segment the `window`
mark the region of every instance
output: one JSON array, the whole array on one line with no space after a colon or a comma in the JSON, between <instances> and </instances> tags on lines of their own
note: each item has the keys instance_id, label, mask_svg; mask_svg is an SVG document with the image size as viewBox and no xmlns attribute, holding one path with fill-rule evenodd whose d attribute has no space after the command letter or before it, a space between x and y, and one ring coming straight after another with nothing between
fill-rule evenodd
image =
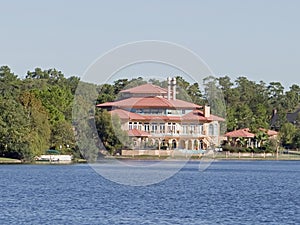
<instances>
[{"instance_id":1,"label":"window","mask_svg":"<svg viewBox=\"0 0 300 225\"><path fill-rule=\"evenodd\" d=\"M203 125L201 123L199 126L199 134L203 134Z\"/></svg>"},{"instance_id":2,"label":"window","mask_svg":"<svg viewBox=\"0 0 300 225\"><path fill-rule=\"evenodd\" d=\"M157 127L158 127L156 123L153 123L151 126L151 131L152 133L156 133L157 131Z\"/></svg>"},{"instance_id":3,"label":"window","mask_svg":"<svg viewBox=\"0 0 300 225\"><path fill-rule=\"evenodd\" d=\"M182 126L182 130L183 134L188 134L188 125L187 124L183 124Z\"/></svg>"},{"instance_id":4,"label":"window","mask_svg":"<svg viewBox=\"0 0 300 225\"><path fill-rule=\"evenodd\" d=\"M158 114L159 110L157 109L152 109L151 112L151 114Z\"/></svg>"},{"instance_id":5,"label":"window","mask_svg":"<svg viewBox=\"0 0 300 225\"><path fill-rule=\"evenodd\" d=\"M166 124L162 123L160 125L160 133L165 133L165 125Z\"/></svg>"},{"instance_id":6,"label":"window","mask_svg":"<svg viewBox=\"0 0 300 225\"><path fill-rule=\"evenodd\" d=\"M144 109L144 114L150 114L150 109Z\"/></svg>"},{"instance_id":7,"label":"window","mask_svg":"<svg viewBox=\"0 0 300 225\"><path fill-rule=\"evenodd\" d=\"M172 133L172 123L168 123L168 133Z\"/></svg>"},{"instance_id":8,"label":"window","mask_svg":"<svg viewBox=\"0 0 300 225\"><path fill-rule=\"evenodd\" d=\"M195 134L196 132L196 125L195 124L191 124L190 127L190 133Z\"/></svg>"},{"instance_id":9,"label":"window","mask_svg":"<svg viewBox=\"0 0 300 225\"><path fill-rule=\"evenodd\" d=\"M218 124L214 124L214 135L217 136L218 136Z\"/></svg>"},{"instance_id":10,"label":"window","mask_svg":"<svg viewBox=\"0 0 300 225\"><path fill-rule=\"evenodd\" d=\"M214 134L214 128L213 124L209 124L209 132L208 130L209 136L213 136Z\"/></svg>"},{"instance_id":11,"label":"window","mask_svg":"<svg viewBox=\"0 0 300 225\"><path fill-rule=\"evenodd\" d=\"M145 123L144 126L144 130L147 132L151 131L150 130L150 124L149 123Z\"/></svg>"},{"instance_id":12,"label":"window","mask_svg":"<svg viewBox=\"0 0 300 225\"><path fill-rule=\"evenodd\" d=\"M176 133L176 123L173 123L172 128L172 132L175 133Z\"/></svg>"},{"instance_id":13,"label":"window","mask_svg":"<svg viewBox=\"0 0 300 225\"><path fill-rule=\"evenodd\" d=\"M133 129L132 122L129 122L129 130L132 130Z\"/></svg>"}]
</instances>

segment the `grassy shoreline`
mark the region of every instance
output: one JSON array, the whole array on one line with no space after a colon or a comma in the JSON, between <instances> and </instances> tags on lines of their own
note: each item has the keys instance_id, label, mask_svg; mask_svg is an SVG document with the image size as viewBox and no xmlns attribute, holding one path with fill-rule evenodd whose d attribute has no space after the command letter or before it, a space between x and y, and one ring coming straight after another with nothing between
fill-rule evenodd
<instances>
[{"instance_id":1,"label":"grassy shoreline","mask_svg":"<svg viewBox=\"0 0 300 225\"><path fill-rule=\"evenodd\" d=\"M187 157L177 158L179 157L172 158L174 157L159 156L138 155L134 156L110 156L105 160L137 160L135 161L144 160L150 160L148 161L154 160L156 161L163 160L167 159L171 161L187 160L194 161L200 161L204 159L211 159L219 161L274 161L300 161L300 156L298 155L279 155L278 158L276 156L268 157L235 157L237 156L231 157L225 157L220 155L216 155L213 157L201 157L197 156ZM0 157L0 164L31 164L33 165L58 164L60 163L55 163L45 162L41 163L33 162L26 162L16 159L6 158ZM75 160L70 163L63 163L60 165L68 165L77 164L88 163L86 160L82 159L77 159L79 160Z\"/></svg>"},{"instance_id":2,"label":"grassy shoreline","mask_svg":"<svg viewBox=\"0 0 300 225\"><path fill-rule=\"evenodd\" d=\"M9 158L0 157L0 164L20 164L23 162L21 160Z\"/></svg>"}]
</instances>

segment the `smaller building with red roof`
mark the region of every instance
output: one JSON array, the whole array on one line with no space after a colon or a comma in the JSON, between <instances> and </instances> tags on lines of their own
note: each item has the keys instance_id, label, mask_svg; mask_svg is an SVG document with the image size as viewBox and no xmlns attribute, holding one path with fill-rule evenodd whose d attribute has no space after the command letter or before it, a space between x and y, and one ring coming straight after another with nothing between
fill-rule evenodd
<instances>
[{"instance_id":1,"label":"smaller building with red roof","mask_svg":"<svg viewBox=\"0 0 300 225\"><path fill-rule=\"evenodd\" d=\"M233 144L239 143L241 139L247 140L246 141L246 147L259 147L260 143L256 140L255 141L256 134L251 132L249 128L243 128L241 129L232 131L225 133L225 135L223 136L227 137L229 141L233 142ZM272 139L277 138L278 134L278 132L273 130L263 129L265 128L259 128L258 130L265 133L268 137L270 139Z\"/></svg>"}]
</instances>

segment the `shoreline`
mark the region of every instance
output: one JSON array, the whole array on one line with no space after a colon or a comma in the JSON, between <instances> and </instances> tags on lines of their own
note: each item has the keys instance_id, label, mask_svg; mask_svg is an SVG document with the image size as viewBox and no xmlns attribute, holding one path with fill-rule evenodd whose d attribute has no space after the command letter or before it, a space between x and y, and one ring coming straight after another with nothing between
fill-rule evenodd
<instances>
[{"instance_id":1,"label":"shoreline","mask_svg":"<svg viewBox=\"0 0 300 225\"><path fill-rule=\"evenodd\" d=\"M149 156L143 155L141 156L127 157L121 156L113 156L105 157L103 160L107 161L112 160L120 160L143 161L161 161L165 160L172 161L201 161L204 159L215 161L300 161L300 157L286 156L272 157L217 157L219 156L213 157L193 157L195 156L185 158L185 157L179 158L181 157L167 157ZM0 165L63 165L86 164L90 164L85 160L83 159L77 160L70 162L27 162L15 159L16 160L0 160Z\"/></svg>"}]
</instances>

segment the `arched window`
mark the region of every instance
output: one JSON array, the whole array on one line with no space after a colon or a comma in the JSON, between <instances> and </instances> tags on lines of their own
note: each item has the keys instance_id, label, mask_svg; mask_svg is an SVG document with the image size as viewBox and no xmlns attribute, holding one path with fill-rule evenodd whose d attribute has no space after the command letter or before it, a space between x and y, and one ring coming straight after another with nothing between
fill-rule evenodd
<instances>
[{"instance_id":1,"label":"arched window","mask_svg":"<svg viewBox=\"0 0 300 225\"><path fill-rule=\"evenodd\" d=\"M177 148L177 143L175 139L173 140L172 141L172 148L175 149Z\"/></svg>"},{"instance_id":2,"label":"arched window","mask_svg":"<svg viewBox=\"0 0 300 225\"><path fill-rule=\"evenodd\" d=\"M200 143L199 149L203 149L204 144L203 146L203 140L200 140L199 145Z\"/></svg>"}]
</instances>

